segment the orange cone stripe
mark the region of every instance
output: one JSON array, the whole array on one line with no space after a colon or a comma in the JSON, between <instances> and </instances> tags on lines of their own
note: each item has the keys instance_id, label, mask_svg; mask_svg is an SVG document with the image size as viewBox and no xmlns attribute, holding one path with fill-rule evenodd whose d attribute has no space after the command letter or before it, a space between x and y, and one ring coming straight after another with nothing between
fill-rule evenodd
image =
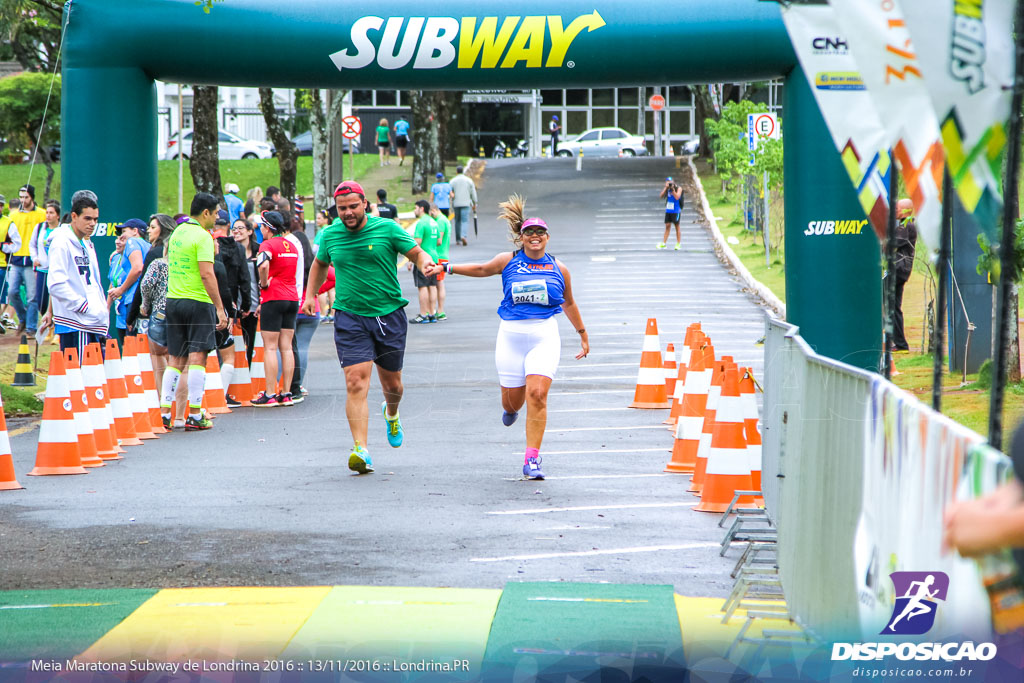
<instances>
[{"instance_id":1,"label":"orange cone stripe","mask_svg":"<svg viewBox=\"0 0 1024 683\"><path fill-rule=\"evenodd\" d=\"M69 474L85 474L88 472L82 467L78 449L77 436L74 425L74 414L64 366L63 356L60 351L52 351L47 385L44 401L44 408L40 428L35 467L28 474L33 476Z\"/></svg>"}]
</instances>

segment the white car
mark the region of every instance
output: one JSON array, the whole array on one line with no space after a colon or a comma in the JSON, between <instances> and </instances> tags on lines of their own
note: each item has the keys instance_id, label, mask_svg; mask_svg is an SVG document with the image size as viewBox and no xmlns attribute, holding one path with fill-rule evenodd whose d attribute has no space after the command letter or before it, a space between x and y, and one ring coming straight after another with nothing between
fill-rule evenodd
<instances>
[{"instance_id":1,"label":"white car","mask_svg":"<svg viewBox=\"0 0 1024 683\"><path fill-rule=\"evenodd\" d=\"M624 156L642 156L648 154L644 138L637 135L631 135L621 128L613 127L590 128L574 138L558 142L558 157L565 157L576 156L582 148L583 156L619 156L620 152ZM550 147L545 147L545 153L547 157L551 155Z\"/></svg>"},{"instance_id":2,"label":"white car","mask_svg":"<svg viewBox=\"0 0 1024 683\"><path fill-rule=\"evenodd\" d=\"M268 143L244 139L222 129L219 133L219 158L225 160L250 159L261 158L265 159L274 156L274 148ZM193 129L182 129L182 149L178 150L178 137L176 133L169 138L167 149L164 155L164 160L178 160L179 153L186 159L191 158Z\"/></svg>"}]
</instances>

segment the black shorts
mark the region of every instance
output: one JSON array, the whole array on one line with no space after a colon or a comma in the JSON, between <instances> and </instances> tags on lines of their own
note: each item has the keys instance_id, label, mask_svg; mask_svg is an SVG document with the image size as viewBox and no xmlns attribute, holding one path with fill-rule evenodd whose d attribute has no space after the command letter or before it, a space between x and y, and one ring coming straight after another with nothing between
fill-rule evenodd
<instances>
[{"instance_id":1,"label":"black shorts","mask_svg":"<svg viewBox=\"0 0 1024 683\"><path fill-rule=\"evenodd\" d=\"M400 371L403 366L408 322L403 307L385 316L373 317L357 315L334 309L335 342L338 355L342 368L365 362L372 361L385 370L395 372Z\"/></svg>"},{"instance_id":2,"label":"black shorts","mask_svg":"<svg viewBox=\"0 0 1024 683\"><path fill-rule=\"evenodd\" d=\"M413 270L414 283L417 288L432 286L436 286L438 283L437 275L430 276L426 276L421 273L418 267L414 267Z\"/></svg>"},{"instance_id":3,"label":"black shorts","mask_svg":"<svg viewBox=\"0 0 1024 683\"><path fill-rule=\"evenodd\" d=\"M279 332L283 329L294 330L298 308L298 301L272 300L261 303L260 313L260 329L269 332Z\"/></svg>"},{"instance_id":4,"label":"black shorts","mask_svg":"<svg viewBox=\"0 0 1024 683\"><path fill-rule=\"evenodd\" d=\"M389 141L377 141L377 146L381 148L389 148L391 145Z\"/></svg>"},{"instance_id":5,"label":"black shorts","mask_svg":"<svg viewBox=\"0 0 1024 683\"><path fill-rule=\"evenodd\" d=\"M168 298L166 302L165 317L167 332L167 344L169 355L177 357L185 357L194 352L208 353L217 347L215 335L217 320L216 310L213 304L189 299L176 299Z\"/></svg>"},{"instance_id":6,"label":"black shorts","mask_svg":"<svg viewBox=\"0 0 1024 683\"><path fill-rule=\"evenodd\" d=\"M395 147L403 149L407 147L408 143L408 137L404 135L397 135L395 141Z\"/></svg>"},{"instance_id":7,"label":"black shorts","mask_svg":"<svg viewBox=\"0 0 1024 683\"><path fill-rule=\"evenodd\" d=\"M666 212L665 217L665 223L668 224L670 223L679 224L681 212Z\"/></svg>"}]
</instances>

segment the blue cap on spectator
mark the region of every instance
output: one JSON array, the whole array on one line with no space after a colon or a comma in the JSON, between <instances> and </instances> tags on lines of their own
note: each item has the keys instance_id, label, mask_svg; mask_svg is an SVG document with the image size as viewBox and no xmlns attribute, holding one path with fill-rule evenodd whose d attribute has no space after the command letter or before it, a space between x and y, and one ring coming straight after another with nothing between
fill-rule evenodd
<instances>
[{"instance_id":1,"label":"blue cap on spectator","mask_svg":"<svg viewBox=\"0 0 1024 683\"><path fill-rule=\"evenodd\" d=\"M442 179L443 177L443 173L439 172L436 175L436 176L438 179Z\"/></svg>"},{"instance_id":2,"label":"blue cap on spectator","mask_svg":"<svg viewBox=\"0 0 1024 683\"><path fill-rule=\"evenodd\" d=\"M145 222L136 218L126 220L122 223L115 226L115 230L119 235L123 228L133 228L141 232L145 232L147 230L147 226Z\"/></svg>"},{"instance_id":3,"label":"blue cap on spectator","mask_svg":"<svg viewBox=\"0 0 1024 683\"><path fill-rule=\"evenodd\" d=\"M219 220L220 219L225 221L225 222L229 221L229 214L226 210L222 209L220 210L219 210L217 215Z\"/></svg>"}]
</instances>

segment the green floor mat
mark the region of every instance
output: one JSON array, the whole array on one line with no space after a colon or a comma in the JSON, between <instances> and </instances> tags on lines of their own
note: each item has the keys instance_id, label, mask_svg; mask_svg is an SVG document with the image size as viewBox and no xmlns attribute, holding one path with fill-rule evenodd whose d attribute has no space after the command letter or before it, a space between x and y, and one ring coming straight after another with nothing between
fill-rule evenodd
<instances>
[{"instance_id":1,"label":"green floor mat","mask_svg":"<svg viewBox=\"0 0 1024 683\"><path fill-rule=\"evenodd\" d=\"M95 590L60 590L6 591L0 592L0 661L7 662L26 661L32 659L65 659L81 653L158 591L145 589L99 589Z\"/></svg>"},{"instance_id":2,"label":"green floor mat","mask_svg":"<svg viewBox=\"0 0 1024 683\"><path fill-rule=\"evenodd\" d=\"M601 680L626 680L661 679L674 675L681 676L685 670L681 635L672 585L644 585L557 583L509 583L505 587L492 624L484 659L482 677L487 680L519 680L574 677L581 680L599 673Z\"/></svg>"}]
</instances>

